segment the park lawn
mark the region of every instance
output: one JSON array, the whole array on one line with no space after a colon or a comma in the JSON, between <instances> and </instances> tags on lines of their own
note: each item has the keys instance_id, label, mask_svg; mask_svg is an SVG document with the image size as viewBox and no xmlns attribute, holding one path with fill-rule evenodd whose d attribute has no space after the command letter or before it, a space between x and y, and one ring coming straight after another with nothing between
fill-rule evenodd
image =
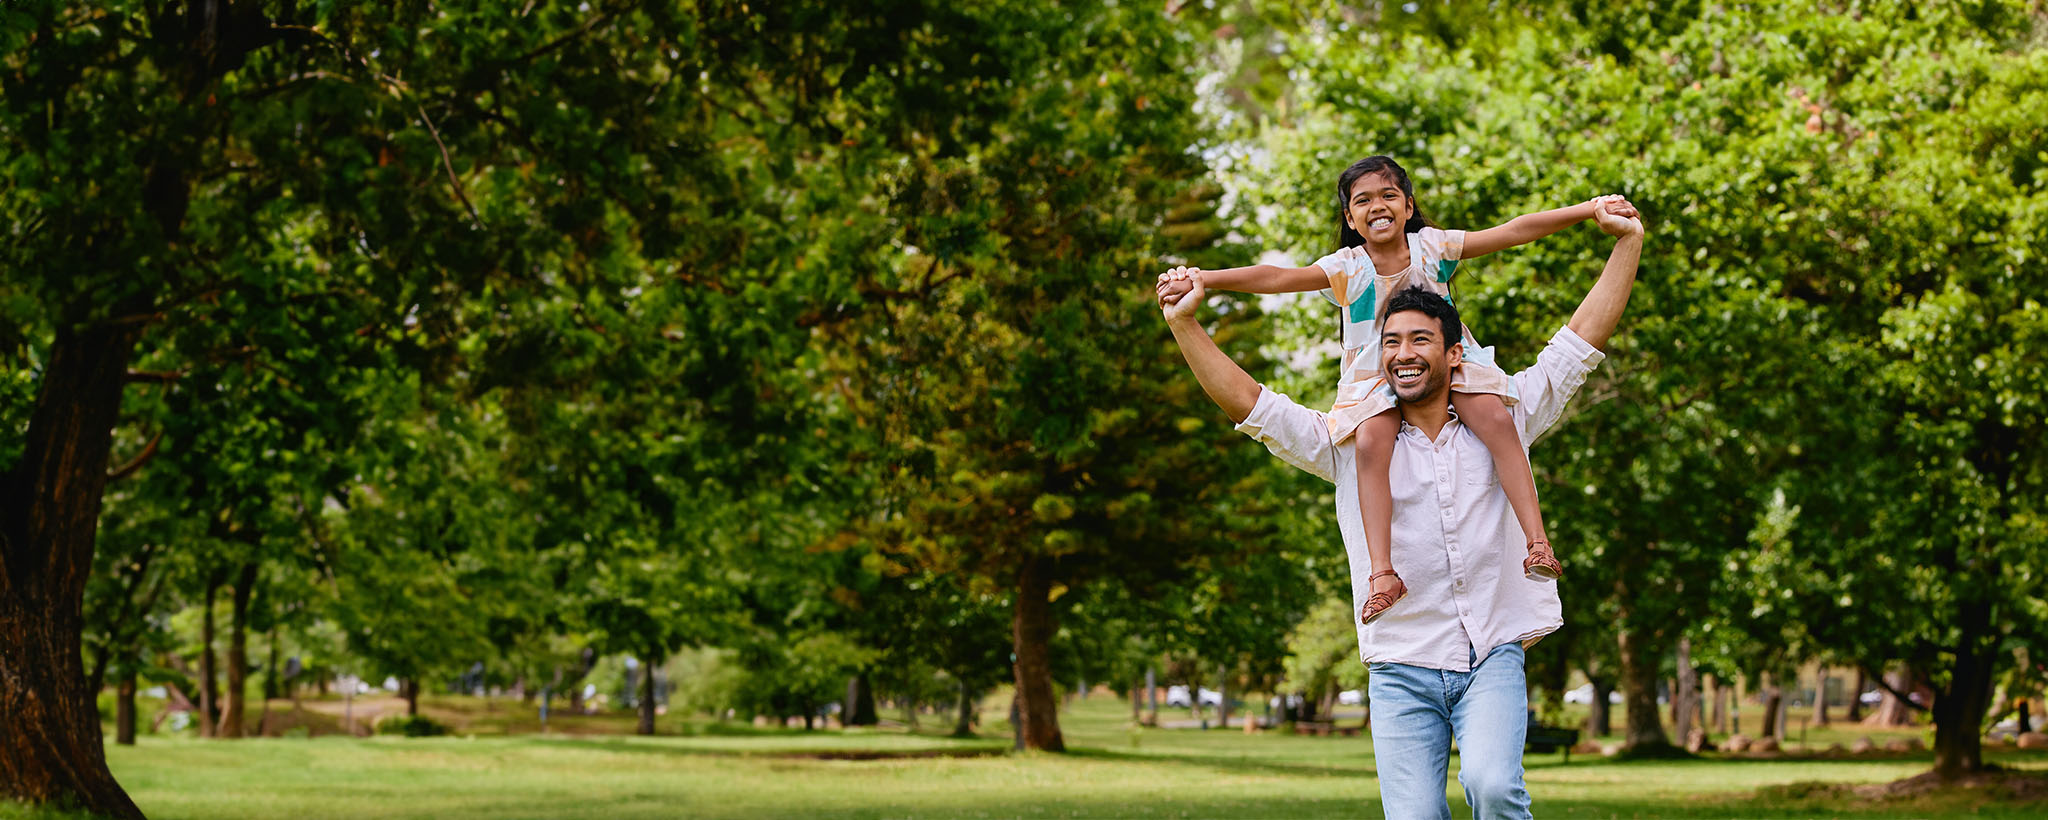
<instances>
[{"instance_id":1,"label":"park lawn","mask_svg":"<svg viewBox=\"0 0 2048 820\"><path fill-rule=\"evenodd\" d=\"M156 818L359 817L477 818L548 817L954 817L1213 817L1376 816L1379 811L1370 742L1365 738L1246 735L1236 730L1130 730L1126 705L1098 696L1075 704L1062 717L1071 755L1001 754L1007 729L994 711L985 714L986 737L965 741L895 730L805 732L666 720L684 736L493 736L422 739L322 737L221 742L147 736L135 747L108 746L111 767L144 811ZM2043 816L2048 804L1998 804L1982 793L1945 794L1899 803L1844 803L1839 796L1792 797L1798 789L1758 790L1800 783L1881 783L1926 771L1931 757L1921 754L1875 761L1717 760L1618 762L1581 754L1565 765L1556 754L1530 756L1527 775L1540 817L1590 817ZM822 759L855 750L909 755L946 751L982 756L866 760ZM2048 771L2048 755L2000 750L1992 758L2018 768ZM10 806L0 817L35 816ZM1453 778L1453 808L1464 809Z\"/></svg>"}]
</instances>

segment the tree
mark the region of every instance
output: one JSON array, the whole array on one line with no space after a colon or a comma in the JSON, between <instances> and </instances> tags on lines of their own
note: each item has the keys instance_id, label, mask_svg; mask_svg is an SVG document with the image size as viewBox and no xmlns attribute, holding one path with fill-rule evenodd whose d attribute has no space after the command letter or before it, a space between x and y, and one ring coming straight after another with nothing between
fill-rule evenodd
<instances>
[{"instance_id":1,"label":"tree","mask_svg":"<svg viewBox=\"0 0 2048 820\"><path fill-rule=\"evenodd\" d=\"M2040 141L2039 51L2015 50L2035 26L2021 4L1773 14L1684 7L1620 11L1579 4L1554 8L1556 16L1454 42L1332 27L1307 29L1289 41L1300 74L1313 80L1297 121L1277 123L1240 169L1266 177L1266 192L1248 204L1281 206L1260 234L1282 247L1310 247L1327 228L1317 203L1335 168L1359 153L1394 152L1414 170L1425 211L1450 227L1478 227L1615 188L1630 195L1656 225L1639 286L1609 362L1584 389L1577 414L1544 442L1535 458L1548 507L1574 589L1598 590L1598 606L1573 605L1573 620L1615 622L1634 747L1662 748L1652 691L1679 636L1710 644L1709 630L1750 630L1764 644L1794 634L1808 647L1853 647L1872 670L1895 658L1924 666L1937 683L1937 770L1946 774L1978 768L1974 727L2002 640L2029 639L2039 628L2037 600L1985 569L2019 567L2038 537L2030 505L2039 470L2034 401L2005 387L2036 367L2030 299L2042 186L2033 173ZM1478 333L1514 361L1550 331L1589 253L1584 241L1564 234L1481 262L1457 295ZM1761 580L1743 569L1756 556L1799 571ZM1762 538L1772 515L1796 515L1786 539ZM1748 606L1706 610L1718 587Z\"/></svg>"}]
</instances>

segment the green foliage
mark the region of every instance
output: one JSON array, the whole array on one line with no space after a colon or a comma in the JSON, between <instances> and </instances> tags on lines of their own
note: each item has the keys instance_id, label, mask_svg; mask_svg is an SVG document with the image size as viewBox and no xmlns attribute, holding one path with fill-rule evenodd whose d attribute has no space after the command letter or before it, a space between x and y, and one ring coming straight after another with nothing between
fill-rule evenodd
<instances>
[{"instance_id":1,"label":"green foliage","mask_svg":"<svg viewBox=\"0 0 2048 820\"><path fill-rule=\"evenodd\" d=\"M1330 181L1351 158L1388 152L1413 171L1423 211L1448 228L1478 228L1614 190L1631 196L1652 226L1639 283L1608 363L1590 379L1572 416L1534 452L1547 514L1570 573L1564 592L1572 629L1632 629L1660 647L1683 631L1702 638L1709 657L1766 665L1838 650L1871 667L1895 658L1943 671L1961 653L2040 634L2039 572L2043 405L2030 381L2040 368L2040 270L2048 77L2037 12L2015 3L1865 6L1845 13L1789 4L1738 11L1714 6L1611 10L1575 5L1462 42L1360 28L1310 28L1289 40L1290 67L1311 86L1297 120L1248 141L1236 183L1265 243L1305 261L1328 249ZM1478 261L1456 291L1470 325L1513 366L1526 361L1586 288L1606 244L1587 228Z\"/></svg>"},{"instance_id":2,"label":"green foliage","mask_svg":"<svg viewBox=\"0 0 2048 820\"><path fill-rule=\"evenodd\" d=\"M1363 690L1367 680L1367 666L1359 660L1359 645L1354 611L1346 599L1328 599L1313 609L1288 635L1283 691L1307 696L1312 703L1319 701L1329 693L1340 690Z\"/></svg>"},{"instance_id":3,"label":"green foliage","mask_svg":"<svg viewBox=\"0 0 2048 820\"><path fill-rule=\"evenodd\" d=\"M424 715L412 716L394 714L379 718L374 725L374 733L382 735L394 735L412 738L433 737L443 736L449 733L449 727Z\"/></svg>"}]
</instances>

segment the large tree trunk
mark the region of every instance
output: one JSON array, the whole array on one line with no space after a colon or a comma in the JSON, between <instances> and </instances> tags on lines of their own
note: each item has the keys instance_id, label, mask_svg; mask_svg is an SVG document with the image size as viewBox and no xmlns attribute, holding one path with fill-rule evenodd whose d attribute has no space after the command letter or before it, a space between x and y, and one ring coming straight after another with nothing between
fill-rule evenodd
<instances>
[{"instance_id":1,"label":"large tree trunk","mask_svg":"<svg viewBox=\"0 0 2048 820\"><path fill-rule=\"evenodd\" d=\"M1815 689L1813 724L1817 726L1828 726L1830 722L1827 706L1826 689L1828 678L1826 663L1816 663L1814 679Z\"/></svg>"},{"instance_id":2,"label":"large tree trunk","mask_svg":"<svg viewBox=\"0 0 2048 820\"><path fill-rule=\"evenodd\" d=\"M1728 699L1729 693L1726 683L1710 674L1707 678L1709 689L1712 693L1712 714L1710 720L1711 732L1724 735L1729 733L1729 718Z\"/></svg>"},{"instance_id":3,"label":"large tree trunk","mask_svg":"<svg viewBox=\"0 0 2048 820\"><path fill-rule=\"evenodd\" d=\"M1850 722L1859 722L1863 719L1861 697L1868 684L1865 674L1863 670L1859 665L1854 678L1854 684L1849 694L1846 720Z\"/></svg>"},{"instance_id":4,"label":"large tree trunk","mask_svg":"<svg viewBox=\"0 0 2048 820\"><path fill-rule=\"evenodd\" d=\"M655 662L650 659L641 663L641 679L639 683L638 724L636 730L637 734L652 736L655 732L656 703L655 692Z\"/></svg>"},{"instance_id":5,"label":"large tree trunk","mask_svg":"<svg viewBox=\"0 0 2048 820\"><path fill-rule=\"evenodd\" d=\"M1051 568L1049 558L1034 558L1026 561L1019 574L1018 594L1013 612L1014 672L1018 694L1023 744L1026 748L1050 751L1064 751L1064 742L1058 725L1056 696L1054 692L1049 646L1056 626L1050 604Z\"/></svg>"},{"instance_id":6,"label":"large tree trunk","mask_svg":"<svg viewBox=\"0 0 2048 820\"><path fill-rule=\"evenodd\" d=\"M1883 676L1886 683L1879 706L1866 721L1881 726L1908 726L1913 724L1912 706L1894 695L1893 691L1909 693L1917 686L1918 676L1911 668L1902 666L1887 670Z\"/></svg>"},{"instance_id":7,"label":"large tree trunk","mask_svg":"<svg viewBox=\"0 0 2048 820\"><path fill-rule=\"evenodd\" d=\"M269 633L269 647L267 667L263 689L266 709L270 700L274 700L283 697L279 669L279 650L277 632L277 628L274 624Z\"/></svg>"},{"instance_id":8,"label":"large tree trunk","mask_svg":"<svg viewBox=\"0 0 2048 820\"><path fill-rule=\"evenodd\" d=\"M1227 670L1219 674L1219 699L1218 716L1220 728L1228 728L1230 716L1229 687L1229 677Z\"/></svg>"},{"instance_id":9,"label":"large tree trunk","mask_svg":"<svg viewBox=\"0 0 2048 820\"><path fill-rule=\"evenodd\" d=\"M217 733L217 723L219 716L219 692L217 682L216 656L214 652L215 626L214 600L221 582L219 570L209 570L204 581L205 587L202 600L201 653L199 668L199 708L200 714L199 729L201 737L214 737Z\"/></svg>"},{"instance_id":10,"label":"large tree trunk","mask_svg":"<svg viewBox=\"0 0 2048 820\"><path fill-rule=\"evenodd\" d=\"M407 677L400 680L400 692L407 704L407 717L418 717L419 684L415 678Z\"/></svg>"},{"instance_id":11,"label":"large tree trunk","mask_svg":"<svg viewBox=\"0 0 2048 820\"><path fill-rule=\"evenodd\" d=\"M1762 677L1763 689L1763 722L1759 732L1759 737L1779 737L1782 728L1779 719L1783 703L1783 690L1776 673L1765 672Z\"/></svg>"},{"instance_id":12,"label":"large tree trunk","mask_svg":"<svg viewBox=\"0 0 2048 820\"><path fill-rule=\"evenodd\" d=\"M1624 628L1618 633L1621 679L1627 728L1623 747L1633 752L1655 752L1670 751L1672 745L1662 726L1656 698L1659 660L1653 636Z\"/></svg>"},{"instance_id":13,"label":"large tree trunk","mask_svg":"<svg viewBox=\"0 0 2048 820\"><path fill-rule=\"evenodd\" d=\"M121 745L136 745L136 676L132 664L123 670L117 690L116 719L117 743Z\"/></svg>"},{"instance_id":14,"label":"large tree trunk","mask_svg":"<svg viewBox=\"0 0 2048 820\"><path fill-rule=\"evenodd\" d=\"M1961 636L1954 650L1955 660L1947 686L1937 694L1931 707L1935 730L1935 770L1943 779L1983 770L1980 729L1992 695L1997 650L1995 642L1985 639L1991 632L1989 604L1978 601L1963 603L1959 624Z\"/></svg>"},{"instance_id":15,"label":"large tree trunk","mask_svg":"<svg viewBox=\"0 0 2048 820\"><path fill-rule=\"evenodd\" d=\"M1159 697L1154 667L1147 665L1145 684L1148 713L1146 725L1155 727L1158 725Z\"/></svg>"},{"instance_id":16,"label":"large tree trunk","mask_svg":"<svg viewBox=\"0 0 2048 820\"><path fill-rule=\"evenodd\" d=\"M0 797L35 802L63 802L93 813L121 817L142 816L107 768L95 692L88 690L82 655L82 597L93 563L94 541L128 361L140 323L77 329L61 321L44 367L21 458L0 474L0 637L0 747Z\"/></svg>"},{"instance_id":17,"label":"large tree trunk","mask_svg":"<svg viewBox=\"0 0 2048 820\"><path fill-rule=\"evenodd\" d=\"M1694 720L1699 700L1697 673L1691 662L1689 638L1682 637L1677 641L1676 682L1671 697L1674 708L1674 733L1681 743L1689 743L1695 726Z\"/></svg>"},{"instance_id":18,"label":"large tree trunk","mask_svg":"<svg viewBox=\"0 0 2048 820\"><path fill-rule=\"evenodd\" d=\"M847 701L844 705L843 726L876 726L879 722L872 687L866 673L862 672L849 679L847 690Z\"/></svg>"},{"instance_id":19,"label":"large tree trunk","mask_svg":"<svg viewBox=\"0 0 2048 820\"><path fill-rule=\"evenodd\" d=\"M951 736L963 738L973 737L972 723L974 715L975 698L963 679L959 684L958 718Z\"/></svg>"},{"instance_id":20,"label":"large tree trunk","mask_svg":"<svg viewBox=\"0 0 2048 820\"><path fill-rule=\"evenodd\" d=\"M229 650L227 656L225 707L221 716L217 736L225 738L242 738L245 733L245 711L247 672L247 641L248 609L259 566L254 561L242 564L235 583L232 601Z\"/></svg>"},{"instance_id":21,"label":"large tree trunk","mask_svg":"<svg viewBox=\"0 0 2048 820\"><path fill-rule=\"evenodd\" d=\"M1610 696L1615 688L1604 678L1588 678L1593 688L1588 719L1588 734L1592 737L1604 737L1612 734Z\"/></svg>"}]
</instances>

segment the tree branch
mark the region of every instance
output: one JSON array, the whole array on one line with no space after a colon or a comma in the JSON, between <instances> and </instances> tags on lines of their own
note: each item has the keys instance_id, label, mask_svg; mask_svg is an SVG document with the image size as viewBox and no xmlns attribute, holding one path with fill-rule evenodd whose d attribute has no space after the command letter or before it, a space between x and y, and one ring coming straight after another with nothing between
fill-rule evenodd
<instances>
[{"instance_id":1,"label":"tree branch","mask_svg":"<svg viewBox=\"0 0 2048 820\"><path fill-rule=\"evenodd\" d=\"M1890 685L1883 674L1874 674L1868 665L1860 667L1867 679L1886 691L1903 704L1921 712L1930 712L1930 707L1914 702L1908 694L1899 691Z\"/></svg>"},{"instance_id":2,"label":"tree branch","mask_svg":"<svg viewBox=\"0 0 2048 820\"><path fill-rule=\"evenodd\" d=\"M164 431L159 430L146 445L139 454L122 466L108 473L106 480L110 483L122 480L131 476L136 472L148 461L156 455Z\"/></svg>"},{"instance_id":3,"label":"tree branch","mask_svg":"<svg viewBox=\"0 0 2048 820\"><path fill-rule=\"evenodd\" d=\"M511 60L506 65L515 65L538 57L586 34L612 15L607 11L600 11L579 27L563 34L537 48Z\"/></svg>"},{"instance_id":4,"label":"tree branch","mask_svg":"<svg viewBox=\"0 0 2048 820\"><path fill-rule=\"evenodd\" d=\"M452 164L452 158L435 125L424 109L423 105L416 103L416 109L427 126L440 151L451 187L458 199L468 212L476 227L483 228L481 219L460 183Z\"/></svg>"},{"instance_id":5,"label":"tree branch","mask_svg":"<svg viewBox=\"0 0 2048 820\"><path fill-rule=\"evenodd\" d=\"M164 371L149 371L129 369L126 378L128 383L146 383L167 384L175 382L185 374L186 370Z\"/></svg>"}]
</instances>

